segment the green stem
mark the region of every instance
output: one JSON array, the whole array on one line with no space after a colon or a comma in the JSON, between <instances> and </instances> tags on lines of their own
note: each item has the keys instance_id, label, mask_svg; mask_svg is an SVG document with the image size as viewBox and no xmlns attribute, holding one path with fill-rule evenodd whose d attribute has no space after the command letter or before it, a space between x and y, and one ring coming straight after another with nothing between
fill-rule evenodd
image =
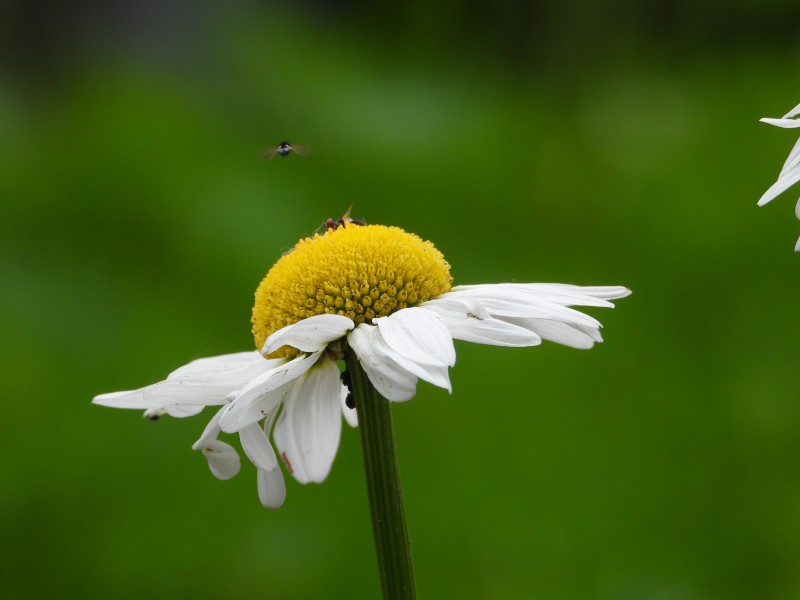
<instances>
[{"instance_id":1,"label":"green stem","mask_svg":"<svg viewBox=\"0 0 800 600\"><path fill-rule=\"evenodd\" d=\"M379 394L369 380L353 351L346 352L346 367L352 381L352 391L355 399L365 465L368 494L384 599L415 599L416 595L410 543L404 511L390 407L390 402Z\"/></svg>"}]
</instances>

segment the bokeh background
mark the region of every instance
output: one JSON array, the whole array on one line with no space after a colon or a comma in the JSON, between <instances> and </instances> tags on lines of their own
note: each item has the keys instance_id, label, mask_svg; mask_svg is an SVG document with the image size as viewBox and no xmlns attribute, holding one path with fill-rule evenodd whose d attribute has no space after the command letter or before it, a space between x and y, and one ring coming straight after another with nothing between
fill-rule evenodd
<instances>
[{"instance_id":1,"label":"bokeh background","mask_svg":"<svg viewBox=\"0 0 800 600\"><path fill-rule=\"evenodd\" d=\"M800 386L797 357L800 256L792 252L800 227L793 214L794 191L759 210L754 203L775 178L797 135L758 123L761 116L781 116L799 101L800 17L792 0L597 2L364 2L57 2L19 0L0 7L0 286L0 348L4 408L0 426L0 578L5 598L377 598L379 590L357 432L346 428L332 472L323 486L289 483L286 505L273 513L260 507L250 464L232 481L218 482L191 447L207 418L143 420L138 413L91 406L95 394L147 385L194 358L250 349L249 314L254 289L271 264L300 238L354 203L353 214L372 223L395 224L435 242L451 263L456 283L547 281L627 285L635 292L614 309L590 311L605 324L606 343L584 352L554 345L515 350L458 343L452 395L422 383L414 400L394 408L408 518L421 598L787 599L800 597ZM312 155L262 162L258 152L284 139L309 144Z\"/></svg>"}]
</instances>

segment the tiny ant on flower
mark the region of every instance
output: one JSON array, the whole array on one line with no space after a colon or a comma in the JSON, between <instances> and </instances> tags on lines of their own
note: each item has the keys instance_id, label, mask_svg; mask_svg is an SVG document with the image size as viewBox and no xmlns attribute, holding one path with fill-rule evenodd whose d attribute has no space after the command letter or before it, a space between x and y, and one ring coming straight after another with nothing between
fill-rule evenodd
<instances>
[{"instance_id":1,"label":"tiny ant on flower","mask_svg":"<svg viewBox=\"0 0 800 600\"><path fill-rule=\"evenodd\" d=\"M162 407L153 407L155 408L150 408L145 411L143 416L149 420L153 421L157 421L162 415L166 413L166 409Z\"/></svg>"},{"instance_id":2,"label":"tiny ant on flower","mask_svg":"<svg viewBox=\"0 0 800 600\"><path fill-rule=\"evenodd\" d=\"M331 218L326 219L325 223L324 223L326 230L334 230L340 227L346 227L347 224L352 224L362 226L366 225L366 221L359 219L354 219L350 217L352 206L352 204L347 210L343 216L335 220Z\"/></svg>"},{"instance_id":3,"label":"tiny ant on flower","mask_svg":"<svg viewBox=\"0 0 800 600\"><path fill-rule=\"evenodd\" d=\"M294 153L302 156L307 154L311 151L308 147L301 145L291 143L286 141L282 141L278 145L263 152L262 157L267 160L269 160L278 155L285 157L294 152Z\"/></svg>"},{"instance_id":4,"label":"tiny ant on flower","mask_svg":"<svg viewBox=\"0 0 800 600\"><path fill-rule=\"evenodd\" d=\"M349 373L346 369L340 374L340 378L343 384L347 388L348 392L345 402L346 406L351 409L355 409L356 406L355 401L355 397L352 390L352 381Z\"/></svg>"}]
</instances>

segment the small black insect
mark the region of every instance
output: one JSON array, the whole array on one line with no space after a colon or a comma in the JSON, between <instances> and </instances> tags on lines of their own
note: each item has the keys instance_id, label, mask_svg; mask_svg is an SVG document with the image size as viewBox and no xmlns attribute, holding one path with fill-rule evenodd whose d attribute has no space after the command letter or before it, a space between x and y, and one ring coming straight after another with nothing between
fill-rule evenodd
<instances>
[{"instance_id":1,"label":"small black insect","mask_svg":"<svg viewBox=\"0 0 800 600\"><path fill-rule=\"evenodd\" d=\"M282 141L278 145L263 152L262 157L267 160L269 160L278 155L285 157L292 153L300 155L307 155L311 150L306 146L291 143L286 141Z\"/></svg>"},{"instance_id":2,"label":"small black insect","mask_svg":"<svg viewBox=\"0 0 800 600\"><path fill-rule=\"evenodd\" d=\"M362 226L366 225L366 221L359 219L354 219L350 217L352 206L352 204L347 210L343 216L338 219L327 218L324 224L327 231L328 230L334 230L340 227L346 227L347 224L352 224Z\"/></svg>"},{"instance_id":3,"label":"small black insect","mask_svg":"<svg viewBox=\"0 0 800 600\"><path fill-rule=\"evenodd\" d=\"M346 398L345 403L348 408L352 409L356 408L355 397L353 394L352 387L352 381L349 373L346 369L340 374L340 378L342 382L348 389L348 394Z\"/></svg>"},{"instance_id":4,"label":"small black insect","mask_svg":"<svg viewBox=\"0 0 800 600\"><path fill-rule=\"evenodd\" d=\"M143 415L146 419L153 421L157 421L166 411L163 407L156 407L154 408L150 408L145 411Z\"/></svg>"}]
</instances>

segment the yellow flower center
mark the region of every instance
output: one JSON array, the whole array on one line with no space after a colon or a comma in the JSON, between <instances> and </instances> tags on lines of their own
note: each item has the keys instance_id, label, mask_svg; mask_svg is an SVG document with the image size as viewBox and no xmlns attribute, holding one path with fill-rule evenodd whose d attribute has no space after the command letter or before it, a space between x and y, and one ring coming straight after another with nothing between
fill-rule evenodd
<instances>
[{"instance_id":1,"label":"yellow flower center","mask_svg":"<svg viewBox=\"0 0 800 600\"><path fill-rule=\"evenodd\" d=\"M279 329L312 316L326 313L343 315L360 324L436 297L450 290L452 279L447 262L433 244L399 228L376 225L363 226L349 224L301 240L271 268L256 290L252 321L256 347L260 350L268 336ZM295 356L298 351L285 346L267 356L271 358Z\"/></svg>"}]
</instances>

